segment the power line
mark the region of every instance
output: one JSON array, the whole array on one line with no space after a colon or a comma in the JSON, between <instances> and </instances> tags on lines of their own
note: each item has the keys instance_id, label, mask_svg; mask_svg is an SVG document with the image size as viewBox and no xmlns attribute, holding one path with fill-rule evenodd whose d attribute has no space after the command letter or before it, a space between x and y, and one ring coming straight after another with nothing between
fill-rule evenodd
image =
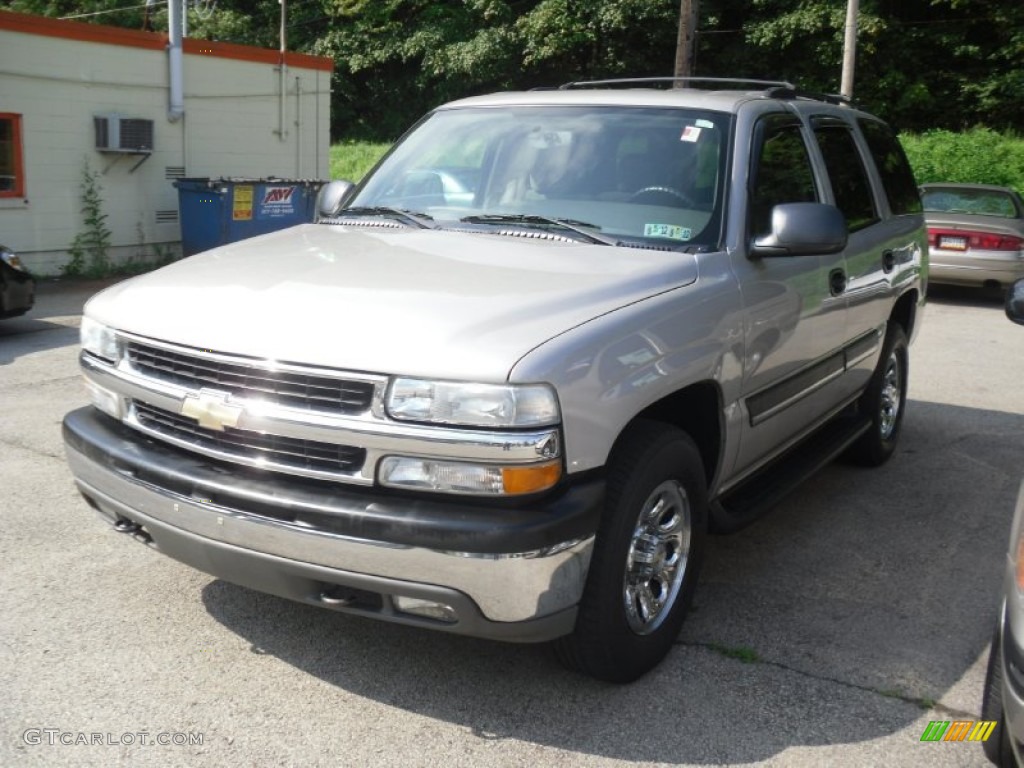
<instances>
[{"instance_id":1,"label":"power line","mask_svg":"<svg viewBox=\"0 0 1024 768\"><path fill-rule=\"evenodd\" d=\"M135 10L148 7L149 3L143 3L145 4L117 8L93 12L70 15L58 17L61 20L66 20L97 16L129 10ZM164 10L163 8L158 8L157 11Z\"/></svg>"}]
</instances>

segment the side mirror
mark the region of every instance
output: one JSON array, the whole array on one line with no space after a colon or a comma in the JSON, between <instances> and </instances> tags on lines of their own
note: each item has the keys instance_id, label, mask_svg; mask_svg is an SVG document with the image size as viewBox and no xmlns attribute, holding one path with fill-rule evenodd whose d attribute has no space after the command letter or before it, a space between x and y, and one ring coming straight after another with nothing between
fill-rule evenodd
<instances>
[{"instance_id":1,"label":"side mirror","mask_svg":"<svg viewBox=\"0 0 1024 768\"><path fill-rule=\"evenodd\" d=\"M1020 279L1011 285L1007 293L1005 305L1005 313L1010 320L1018 324L1024 325L1024 279Z\"/></svg>"},{"instance_id":2,"label":"side mirror","mask_svg":"<svg viewBox=\"0 0 1024 768\"><path fill-rule=\"evenodd\" d=\"M345 180L337 180L329 182L320 189L317 199L317 219L329 218L335 216L343 207L355 186L352 182Z\"/></svg>"},{"instance_id":3,"label":"side mirror","mask_svg":"<svg viewBox=\"0 0 1024 768\"><path fill-rule=\"evenodd\" d=\"M848 234L844 216L835 206L817 203L787 203L774 206L771 217L771 232L754 240L750 249L750 255L761 257L829 254L839 252L846 247Z\"/></svg>"}]
</instances>

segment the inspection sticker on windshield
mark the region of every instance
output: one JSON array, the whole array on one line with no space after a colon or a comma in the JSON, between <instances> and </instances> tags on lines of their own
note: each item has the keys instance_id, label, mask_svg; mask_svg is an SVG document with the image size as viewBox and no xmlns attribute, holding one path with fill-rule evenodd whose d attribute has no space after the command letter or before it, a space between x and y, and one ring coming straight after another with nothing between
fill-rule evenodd
<instances>
[{"instance_id":1,"label":"inspection sticker on windshield","mask_svg":"<svg viewBox=\"0 0 1024 768\"><path fill-rule=\"evenodd\" d=\"M692 230L687 227L683 227L676 225L652 223L647 223L644 227L644 236L649 237L659 237L677 240L689 240L692 236Z\"/></svg>"},{"instance_id":2,"label":"inspection sticker on windshield","mask_svg":"<svg viewBox=\"0 0 1024 768\"><path fill-rule=\"evenodd\" d=\"M700 137L702 129L696 126L686 126L683 131L680 140L686 142L697 142Z\"/></svg>"}]
</instances>

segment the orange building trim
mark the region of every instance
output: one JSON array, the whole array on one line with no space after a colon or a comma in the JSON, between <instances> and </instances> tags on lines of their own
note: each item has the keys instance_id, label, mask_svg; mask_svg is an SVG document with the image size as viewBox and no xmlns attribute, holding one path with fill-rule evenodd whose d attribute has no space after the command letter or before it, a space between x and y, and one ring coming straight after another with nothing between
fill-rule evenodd
<instances>
[{"instance_id":1,"label":"orange building trim","mask_svg":"<svg viewBox=\"0 0 1024 768\"><path fill-rule=\"evenodd\" d=\"M214 56L216 57L276 65L280 62L281 55L278 51L231 43L208 41L190 38L183 40L183 49L186 54ZM285 52L285 60L286 66L320 70L328 72L333 71L333 59L294 52Z\"/></svg>"},{"instance_id":2,"label":"orange building trim","mask_svg":"<svg viewBox=\"0 0 1024 768\"><path fill-rule=\"evenodd\" d=\"M4 30L65 39L155 50L164 50L169 42L166 34L141 31L74 21L55 19L0 10L0 30ZM276 65L280 63L281 55L279 51L229 43L208 41L186 38L183 43L183 49L186 54L208 56ZM294 52L285 52L285 65L329 72L333 71L333 59Z\"/></svg>"}]
</instances>

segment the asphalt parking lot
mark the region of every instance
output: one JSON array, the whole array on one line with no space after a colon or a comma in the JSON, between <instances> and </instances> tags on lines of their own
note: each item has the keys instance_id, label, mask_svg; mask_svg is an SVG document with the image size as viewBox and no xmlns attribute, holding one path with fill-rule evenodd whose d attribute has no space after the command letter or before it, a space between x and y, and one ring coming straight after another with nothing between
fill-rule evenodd
<instances>
[{"instance_id":1,"label":"asphalt parking lot","mask_svg":"<svg viewBox=\"0 0 1024 768\"><path fill-rule=\"evenodd\" d=\"M77 327L83 299L100 285L43 284L33 313L0 324L0 766L152 765L157 766L618 766L623 765L986 766L978 744L919 742L929 720L977 720L987 651L998 605L1002 557L1017 489L1024 474L1024 331L1007 320L998 301L966 290L934 292L912 351L910 395L901 451L878 471L831 465L759 522L736 535L713 539L693 612L672 654L659 669L629 687L600 684L563 671L543 647L502 645L347 617L251 592L190 570L112 531L79 499L64 460L59 425L64 412L87 402L77 372Z\"/></svg>"}]
</instances>

